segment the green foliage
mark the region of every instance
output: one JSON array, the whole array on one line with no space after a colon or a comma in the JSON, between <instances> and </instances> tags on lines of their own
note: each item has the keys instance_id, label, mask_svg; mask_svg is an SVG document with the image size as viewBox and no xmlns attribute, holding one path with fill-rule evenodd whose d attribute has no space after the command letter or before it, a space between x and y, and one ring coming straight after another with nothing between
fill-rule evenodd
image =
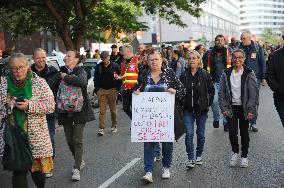
<instances>
[{"instance_id":1,"label":"green foliage","mask_svg":"<svg viewBox=\"0 0 284 188\"><path fill-rule=\"evenodd\" d=\"M145 23L138 21L138 17L143 15L143 13L157 15L166 20L171 24L175 24L182 27L186 27L186 25L181 19L181 14L188 13L196 17L200 16L202 11L199 7L201 3L207 0L141 0L80 0L2 0L6 2L0 4L0 29L4 31L12 33L13 37L18 37L22 35L28 35L38 31L44 30L60 36L65 44L66 48L74 48L78 49L83 42L83 38L98 38L98 33L107 30L111 30L114 37L120 32L131 33L138 31L144 31L148 29ZM105 40L103 36L100 40Z\"/></svg>"},{"instance_id":2,"label":"green foliage","mask_svg":"<svg viewBox=\"0 0 284 188\"><path fill-rule=\"evenodd\" d=\"M277 45L278 39L279 38L275 33L274 34L270 28L265 28L261 34L260 37L263 43L264 42L269 42L271 44Z\"/></svg>"}]
</instances>

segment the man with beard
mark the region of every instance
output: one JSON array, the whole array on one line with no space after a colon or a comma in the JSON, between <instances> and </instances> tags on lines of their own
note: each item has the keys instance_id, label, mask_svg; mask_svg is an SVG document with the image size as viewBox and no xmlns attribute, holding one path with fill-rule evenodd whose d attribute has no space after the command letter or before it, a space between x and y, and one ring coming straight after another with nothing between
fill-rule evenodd
<instances>
[{"instance_id":1,"label":"man with beard","mask_svg":"<svg viewBox=\"0 0 284 188\"><path fill-rule=\"evenodd\" d=\"M217 35L215 38L215 46L204 55L203 64L204 62L204 69L208 71L210 74L214 83L215 93L213 102L212 107L213 116L214 120L213 125L214 128L218 128L219 126L220 115L219 111L220 111L218 100L219 83L221 75L224 69L231 67L231 56L229 50L225 45L225 37L222 35ZM228 127L226 118L223 115L223 119L224 131L228 132L229 128Z\"/></svg>"}]
</instances>

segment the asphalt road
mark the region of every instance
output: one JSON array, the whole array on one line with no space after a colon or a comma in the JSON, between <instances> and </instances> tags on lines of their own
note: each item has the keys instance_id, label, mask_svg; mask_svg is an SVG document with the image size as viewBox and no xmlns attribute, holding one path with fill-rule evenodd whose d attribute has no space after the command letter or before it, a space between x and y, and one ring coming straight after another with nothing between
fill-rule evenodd
<instances>
[{"instance_id":1,"label":"asphalt road","mask_svg":"<svg viewBox=\"0 0 284 188\"><path fill-rule=\"evenodd\" d=\"M204 157L205 162L202 166L198 166L190 171L186 170L187 157L183 137L174 145L173 162L171 170L171 179L167 180L161 180L161 172L162 166L161 162L156 162L153 173L154 183L150 184L146 184L140 179L144 175L143 164L143 143L130 143L130 121L127 116L123 113L120 105L118 119L119 125L118 132L114 134L110 133L110 118L108 118L109 127L107 133L102 137L97 137L98 125L98 120L88 123L85 130L85 135L84 158L87 163L87 165L81 173L81 181L77 182L71 182L71 170L74 163L70 152L67 146L63 130L59 128L56 133L56 147L57 153L55 161L55 167L54 176L46 181L46 188L95 188L103 185L107 185L111 188L132 188L139 187L156 188L160 187L171 188L175 187L180 188L209 188L230 187L234 188L243 187L253 188L274 187L284 187L284 129L281 124L280 120L273 104L272 93L267 87L262 87L260 94L259 116L257 122L259 129L258 133L250 132L249 165L247 169L236 168L229 167L229 156L231 151L228 134L224 132L222 126L218 129L213 129L212 123L213 121L211 111L206 126L206 139ZM11 173L0 170L0 188L11 188ZM35 187L30 177L29 182L30 187Z\"/></svg>"}]
</instances>

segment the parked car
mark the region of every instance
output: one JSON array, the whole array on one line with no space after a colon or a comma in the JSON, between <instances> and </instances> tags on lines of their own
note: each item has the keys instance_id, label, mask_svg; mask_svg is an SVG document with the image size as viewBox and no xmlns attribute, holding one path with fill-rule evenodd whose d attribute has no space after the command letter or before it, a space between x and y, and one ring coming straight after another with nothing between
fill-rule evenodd
<instances>
[{"instance_id":1,"label":"parked car","mask_svg":"<svg viewBox=\"0 0 284 188\"><path fill-rule=\"evenodd\" d=\"M94 78L94 74L95 66L96 66L98 61L97 59L89 58L84 61L83 65L88 74L88 82L87 91L92 103L92 106L95 108L99 107L98 106L98 98L94 92L94 84L93 80Z\"/></svg>"}]
</instances>

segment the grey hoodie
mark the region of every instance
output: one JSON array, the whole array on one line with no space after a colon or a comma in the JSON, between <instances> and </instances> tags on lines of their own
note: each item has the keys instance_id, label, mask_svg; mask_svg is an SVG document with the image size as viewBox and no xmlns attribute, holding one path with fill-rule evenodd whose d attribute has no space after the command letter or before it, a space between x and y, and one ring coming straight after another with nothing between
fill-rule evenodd
<instances>
[{"instance_id":1,"label":"grey hoodie","mask_svg":"<svg viewBox=\"0 0 284 188\"><path fill-rule=\"evenodd\" d=\"M257 86L256 77L253 71L250 69L244 66L244 70L241 79L241 97L244 114L244 115L246 119L249 112L253 113L256 118L257 116L257 111L259 103L259 90ZM233 116L232 107L232 96L230 78L231 72L232 74L233 67L232 67L223 71L220 81L219 91L218 95L219 95L218 101L219 99L219 105L222 113L226 111L230 112L228 116L231 118Z\"/></svg>"}]
</instances>

